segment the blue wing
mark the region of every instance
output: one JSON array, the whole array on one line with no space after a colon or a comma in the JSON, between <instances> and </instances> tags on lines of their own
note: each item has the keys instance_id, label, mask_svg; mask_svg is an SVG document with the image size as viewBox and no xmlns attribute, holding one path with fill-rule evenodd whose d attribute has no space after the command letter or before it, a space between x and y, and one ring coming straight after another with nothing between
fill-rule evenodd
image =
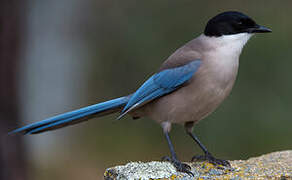
<instances>
[{"instance_id":1,"label":"blue wing","mask_svg":"<svg viewBox=\"0 0 292 180\"><path fill-rule=\"evenodd\" d=\"M200 66L201 62L201 60L194 60L185 65L174 68L164 70L160 72L155 74L148 79L133 95L129 100L118 118L119 119L121 118L130 111L139 107L159 97L167 94L177 89L186 82L191 79L191 78L196 72Z\"/></svg>"}]
</instances>

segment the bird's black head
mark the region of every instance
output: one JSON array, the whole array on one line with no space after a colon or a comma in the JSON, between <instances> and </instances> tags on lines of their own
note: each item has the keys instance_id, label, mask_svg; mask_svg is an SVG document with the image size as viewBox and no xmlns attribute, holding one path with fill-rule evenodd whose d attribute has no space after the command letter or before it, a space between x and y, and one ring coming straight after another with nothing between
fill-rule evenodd
<instances>
[{"instance_id":1,"label":"bird's black head","mask_svg":"<svg viewBox=\"0 0 292 180\"><path fill-rule=\"evenodd\" d=\"M221 13L209 20L206 26L204 33L207 36L213 36L218 37L224 35L229 35L241 33L260 33L271 32L271 30L263 26L256 24L254 20L247 16L242 13L234 11L227 11L229 12L225 12Z\"/></svg>"}]
</instances>

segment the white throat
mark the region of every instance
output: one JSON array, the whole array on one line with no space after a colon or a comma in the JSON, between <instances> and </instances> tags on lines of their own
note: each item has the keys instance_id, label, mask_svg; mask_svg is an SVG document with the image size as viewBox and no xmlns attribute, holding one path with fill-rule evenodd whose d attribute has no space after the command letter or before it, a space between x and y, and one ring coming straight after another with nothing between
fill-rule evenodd
<instances>
[{"instance_id":1,"label":"white throat","mask_svg":"<svg viewBox=\"0 0 292 180\"><path fill-rule=\"evenodd\" d=\"M220 36L221 37L209 37L204 35L200 35L201 41L204 45L204 52L205 60L212 71L218 82L224 82L228 84L228 82L233 82L236 76L239 64L239 57L244 46L252 35L247 33L240 33L240 34Z\"/></svg>"},{"instance_id":2,"label":"white throat","mask_svg":"<svg viewBox=\"0 0 292 180\"><path fill-rule=\"evenodd\" d=\"M239 56L244 46L251 37L253 35L249 33L240 33L238 34L229 35L225 35L218 37L210 37L203 35L202 35L204 39L207 43L208 47L210 47L212 51L216 51L221 53L226 54L233 56Z\"/></svg>"},{"instance_id":3,"label":"white throat","mask_svg":"<svg viewBox=\"0 0 292 180\"><path fill-rule=\"evenodd\" d=\"M229 35L225 35L217 38L219 42L222 46L228 46L232 48L233 49L237 49L241 51L244 46L251 37L253 35L249 33L239 33L241 34Z\"/></svg>"}]
</instances>

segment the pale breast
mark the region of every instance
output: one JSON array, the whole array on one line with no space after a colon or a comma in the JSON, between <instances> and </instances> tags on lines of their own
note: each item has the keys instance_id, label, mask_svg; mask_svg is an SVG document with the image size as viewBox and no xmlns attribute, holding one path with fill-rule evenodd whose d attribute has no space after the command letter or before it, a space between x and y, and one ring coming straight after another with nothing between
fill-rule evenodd
<instances>
[{"instance_id":1,"label":"pale breast","mask_svg":"<svg viewBox=\"0 0 292 180\"><path fill-rule=\"evenodd\" d=\"M198 122L216 109L229 94L232 88L237 75L240 54L243 46L247 40L242 40L241 36L245 37L245 35L215 38L202 35L191 41L181 48L176 51L162 66L161 70L175 67L187 63L191 60L200 59L202 62L201 66L189 82L177 90L169 94L151 102L142 108L144 115L148 116L156 121L160 123L166 121L173 123L184 123L190 121ZM233 43L229 43L231 39Z\"/></svg>"},{"instance_id":2,"label":"pale breast","mask_svg":"<svg viewBox=\"0 0 292 180\"><path fill-rule=\"evenodd\" d=\"M191 80L187 85L174 92L170 94L160 98L151 103L147 107L147 115L153 119L158 122L168 121L172 123L184 123L190 121L197 122L215 110L228 95L231 90L235 80L236 74L232 78L227 81L224 77L225 75L220 75L216 74L214 69L210 68L204 68L205 64L202 64L202 68L200 68L195 76ZM234 71L235 74L238 71Z\"/></svg>"}]
</instances>

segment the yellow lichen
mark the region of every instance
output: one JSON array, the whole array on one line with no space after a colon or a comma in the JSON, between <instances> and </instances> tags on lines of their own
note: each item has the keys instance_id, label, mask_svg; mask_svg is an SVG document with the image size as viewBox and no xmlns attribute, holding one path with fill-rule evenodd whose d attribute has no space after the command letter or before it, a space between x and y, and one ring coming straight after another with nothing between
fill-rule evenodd
<instances>
[{"instance_id":1,"label":"yellow lichen","mask_svg":"<svg viewBox=\"0 0 292 180\"><path fill-rule=\"evenodd\" d=\"M216 168L215 167L212 163L206 162L205 161L202 165L202 167L206 173L210 171L210 169Z\"/></svg>"},{"instance_id":2,"label":"yellow lichen","mask_svg":"<svg viewBox=\"0 0 292 180\"><path fill-rule=\"evenodd\" d=\"M173 175L169 178L172 180L176 179L178 177L175 175Z\"/></svg>"},{"instance_id":3,"label":"yellow lichen","mask_svg":"<svg viewBox=\"0 0 292 180\"><path fill-rule=\"evenodd\" d=\"M111 176L111 173L109 171L105 171L104 176Z\"/></svg>"}]
</instances>

